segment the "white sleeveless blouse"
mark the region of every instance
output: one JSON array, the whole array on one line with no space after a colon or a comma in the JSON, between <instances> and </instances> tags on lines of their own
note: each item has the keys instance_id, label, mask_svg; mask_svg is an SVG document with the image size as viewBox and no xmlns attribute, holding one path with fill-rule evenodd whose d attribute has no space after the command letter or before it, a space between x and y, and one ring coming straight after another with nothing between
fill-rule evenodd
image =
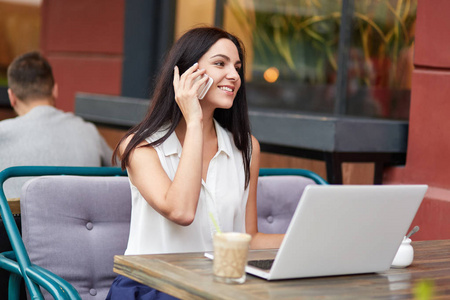
<instances>
[{"instance_id":1,"label":"white sleeveless blouse","mask_svg":"<svg viewBox=\"0 0 450 300\"><path fill-rule=\"evenodd\" d=\"M214 120L218 141L218 151L209 164L206 183L202 180L201 190L197 210L194 221L188 226L180 226L162 216L151 207L142 196L136 187L130 182L132 197L131 225L128 244L125 255L192 252L213 251L212 240L215 229L209 216L209 211L213 214L223 232L233 231L238 232L245 232L245 216L248 191L245 187L245 178L242 154L236 147L233 141L232 134L223 128ZM155 148L163 168L172 181L174 177L180 160L182 147L174 131L165 142ZM167 129L158 132L145 140L149 142L155 141L166 133Z\"/></svg>"}]
</instances>

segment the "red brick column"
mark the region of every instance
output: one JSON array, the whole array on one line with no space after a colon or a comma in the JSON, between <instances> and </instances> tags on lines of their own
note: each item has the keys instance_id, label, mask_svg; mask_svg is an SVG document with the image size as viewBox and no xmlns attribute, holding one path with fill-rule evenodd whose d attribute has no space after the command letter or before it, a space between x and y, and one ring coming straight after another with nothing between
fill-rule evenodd
<instances>
[{"instance_id":1,"label":"red brick column","mask_svg":"<svg viewBox=\"0 0 450 300\"><path fill-rule=\"evenodd\" d=\"M406 166L393 168L386 170L383 184L400 183L423 183L429 185L429 190L412 225L419 225L422 229L414 236L415 240L450 239L450 37L450 19L448 15L450 8L450 0L428 0L426 1L418 1L414 61L407 156Z\"/></svg>"},{"instance_id":2,"label":"red brick column","mask_svg":"<svg viewBox=\"0 0 450 300\"><path fill-rule=\"evenodd\" d=\"M56 0L44 0L42 6L41 49L53 66L54 72L59 88L59 97L56 104L58 108L68 111L74 111L74 97L76 92L85 92L115 95L120 95L121 89L123 53L125 0L66 0L62 1Z\"/></svg>"}]
</instances>

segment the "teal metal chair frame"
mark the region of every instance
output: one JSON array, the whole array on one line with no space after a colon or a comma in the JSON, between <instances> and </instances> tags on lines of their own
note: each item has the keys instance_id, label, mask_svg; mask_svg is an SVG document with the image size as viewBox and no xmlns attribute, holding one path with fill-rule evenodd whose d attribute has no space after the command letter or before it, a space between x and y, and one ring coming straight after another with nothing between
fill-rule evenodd
<instances>
[{"instance_id":1,"label":"teal metal chair frame","mask_svg":"<svg viewBox=\"0 0 450 300\"><path fill-rule=\"evenodd\" d=\"M320 184L324 185L328 184L328 182L322 178L322 177L315 173L311 171L304 169L300 169L280 168L261 168L259 172L259 176L301 176L312 179L316 184Z\"/></svg>"},{"instance_id":2,"label":"teal metal chair frame","mask_svg":"<svg viewBox=\"0 0 450 300\"><path fill-rule=\"evenodd\" d=\"M45 269L31 263L8 203L3 188L3 184L8 178L15 177L43 176L50 175L67 175L90 176L127 176L127 172L115 167L62 167L40 166L20 166L4 169L0 174L0 211L13 251L9 251L0 253L0 268L4 269L10 272L10 277L8 285L8 300L18 300L20 295L20 285L22 277L32 299L43 299L39 286L47 290L55 299L68 300L81 299L75 288L69 283L60 277Z\"/></svg>"}]
</instances>

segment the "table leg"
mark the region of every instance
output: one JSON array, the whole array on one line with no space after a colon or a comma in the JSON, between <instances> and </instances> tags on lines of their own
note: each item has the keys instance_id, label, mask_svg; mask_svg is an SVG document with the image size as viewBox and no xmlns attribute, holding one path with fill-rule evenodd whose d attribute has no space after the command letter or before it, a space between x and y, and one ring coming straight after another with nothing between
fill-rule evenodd
<instances>
[{"instance_id":1,"label":"table leg","mask_svg":"<svg viewBox=\"0 0 450 300\"><path fill-rule=\"evenodd\" d=\"M324 157L325 159L327 174L327 181L331 184L341 184L343 183L342 172L342 161L339 156L335 153L325 153Z\"/></svg>"}]
</instances>

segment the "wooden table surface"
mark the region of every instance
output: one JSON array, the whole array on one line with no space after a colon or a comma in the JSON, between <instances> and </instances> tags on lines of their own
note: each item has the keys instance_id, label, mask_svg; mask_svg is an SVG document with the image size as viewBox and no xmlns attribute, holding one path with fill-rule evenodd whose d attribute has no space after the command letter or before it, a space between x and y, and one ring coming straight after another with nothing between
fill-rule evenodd
<instances>
[{"instance_id":1,"label":"wooden table surface","mask_svg":"<svg viewBox=\"0 0 450 300\"><path fill-rule=\"evenodd\" d=\"M16 214L20 214L20 199L18 198L9 198L11 199L7 199L8 204L9 204L11 211L13 215Z\"/></svg>"},{"instance_id":2,"label":"wooden table surface","mask_svg":"<svg viewBox=\"0 0 450 300\"><path fill-rule=\"evenodd\" d=\"M253 276L248 275L245 283L241 285L230 285L214 282L212 272L212 261L204 257L203 253L127 256L115 256L114 263L114 271L120 274L182 299L328 299L412 299L418 286L431 286L434 294L433 299L450 299L450 240L412 242L415 252L413 264L406 269L391 269L386 272L367 274L274 281L270 282Z\"/></svg>"}]
</instances>

